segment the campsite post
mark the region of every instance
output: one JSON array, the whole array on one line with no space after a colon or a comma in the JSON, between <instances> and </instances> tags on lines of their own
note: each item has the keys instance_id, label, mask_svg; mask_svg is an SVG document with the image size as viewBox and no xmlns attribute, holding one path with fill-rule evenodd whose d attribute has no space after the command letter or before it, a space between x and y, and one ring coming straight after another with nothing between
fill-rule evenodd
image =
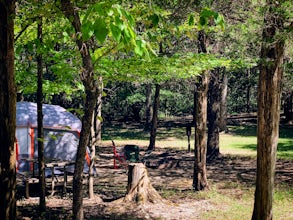
<instances>
[{"instance_id":1,"label":"campsite post","mask_svg":"<svg viewBox=\"0 0 293 220\"><path fill-rule=\"evenodd\" d=\"M189 124L187 124L186 129L186 133L188 140L188 152L192 151L191 150L190 147L190 143L191 129L191 125Z\"/></svg>"}]
</instances>

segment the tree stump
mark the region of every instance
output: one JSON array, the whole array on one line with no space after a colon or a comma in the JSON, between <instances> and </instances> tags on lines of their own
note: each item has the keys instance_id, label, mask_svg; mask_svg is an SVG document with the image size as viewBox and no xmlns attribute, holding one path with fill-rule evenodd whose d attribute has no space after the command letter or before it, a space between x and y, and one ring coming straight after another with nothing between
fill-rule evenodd
<instances>
[{"instance_id":1,"label":"tree stump","mask_svg":"<svg viewBox=\"0 0 293 220\"><path fill-rule=\"evenodd\" d=\"M123 201L125 202L130 201L142 204L149 202L154 203L163 201L162 197L159 194L153 187L150 182L148 175L148 173L146 167L143 163L133 163L129 164L128 180L127 191L126 196L125 196Z\"/></svg>"}]
</instances>

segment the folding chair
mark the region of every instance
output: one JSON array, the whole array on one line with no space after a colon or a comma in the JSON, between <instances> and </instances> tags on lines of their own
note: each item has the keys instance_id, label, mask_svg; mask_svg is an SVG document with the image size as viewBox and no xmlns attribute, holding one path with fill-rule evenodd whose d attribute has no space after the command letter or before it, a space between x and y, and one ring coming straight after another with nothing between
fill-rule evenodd
<instances>
[{"instance_id":1,"label":"folding chair","mask_svg":"<svg viewBox=\"0 0 293 220\"><path fill-rule=\"evenodd\" d=\"M120 152L122 151L118 152L115 144L113 140L112 141L113 154L114 165L114 169L117 169L118 167L117 162L126 169L128 165L127 161L126 160L125 152L124 151Z\"/></svg>"}]
</instances>

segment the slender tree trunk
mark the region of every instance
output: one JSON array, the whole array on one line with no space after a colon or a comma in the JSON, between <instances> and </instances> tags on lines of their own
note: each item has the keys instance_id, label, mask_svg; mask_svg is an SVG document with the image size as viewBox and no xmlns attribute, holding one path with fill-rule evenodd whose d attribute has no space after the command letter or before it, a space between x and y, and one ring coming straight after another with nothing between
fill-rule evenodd
<instances>
[{"instance_id":1,"label":"slender tree trunk","mask_svg":"<svg viewBox=\"0 0 293 220\"><path fill-rule=\"evenodd\" d=\"M94 112L93 111L92 121L91 132L90 145L89 143L90 153L90 160L91 158L89 169L88 184L89 198L92 199L94 198L94 178L94 166L95 162L96 146L96 141L97 139L95 129L95 122L96 116L95 118L96 113Z\"/></svg>"},{"instance_id":2,"label":"slender tree trunk","mask_svg":"<svg viewBox=\"0 0 293 220\"><path fill-rule=\"evenodd\" d=\"M97 102L97 109L95 122L96 122L95 128L96 136L96 141L98 145L100 145L102 140L102 120L103 122L102 115L102 96L103 88L102 88L99 93L98 99ZM103 83L101 78L100 82L102 87L103 87Z\"/></svg>"},{"instance_id":3,"label":"slender tree trunk","mask_svg":"<svg viewBox=\"0 0 293 220\"><path fill-rule=\"evenodd\" d=\"M195 146L194 150L195 154L194 168L193 183L193 188L197 191L204 190L209 188L207 178L206 160L207 148L207 119L206 121L207 115L207 103L208 81L208 77L207 73L204 73L199 80L199 82L195 88L195 101L196 99L195 108Z\"/></svg>"},{"instance_id":4,"label":"slender tree trunk","mask_svg":"<svg viewBox=\"0 0 293 220\"><path fill-rule=\"evenodd\" d=\"M219 127L220 131L224 131L226 132L228 131L227 124L227 102L228 84L228 78L226 73L224 72L223 71L222 78L221 93L220 110L220 118Z\"/></svg>"},{"instance_id":5,"label":"slender tree trunk","mask_svg":"<svg viewBox=\"0 0 293 220\"><path fill-rule=\"evenodd\" d=\"M292 109L293 103L293 91L291 91L287 93L284 101L284 113L286 122L288 122L292 120L293 120L293 113Z\"/></svg>"},{"instance_id":6,"label":"slender tree trunk","mask_svg":"<svg viewBox=\"0 0 293 220\"><path fill-rule=\"evenodd\" d=\"M0 150L0 220L12 220L16 219L16 200L15 196L16 180L16 157L15 142L16 120L16 91L14 65L14 27L15 5L15 1L0 0L0 75L0 141L1 145Z\"/></svg>"},{"instance_id":7,"label":"slender tree trunk","mask_svg":"<svg viewBox=\"0 0 293 220\"><path fill-rule=\"evenodd\" d=\"M257 145L257 171L255 197L252 219L257 220L269 220L273 219L272 207L273 197L273 192L275 169L276 155L279 133L280 105L281 83L283 71L282 68L284 52L284 39L280 37L283 29L284 20L280 11L274 9L278 8L279 2L270 0L267 3L267 10L264 22L263 35L263 39L261 51L261 59L258 92L258 112Z\"/></svg>"},{"instance_id":8,"label":"slender tree trunk","mask_svg":"<svg viewBox=\"0 0 293 220\"><path fill-rule=\"evenodd\" d=\"M42 55L40 52L37 56L37 73L38 77L37 96L37 109L38 115L37 113L38 129L38 157L39 179L39 193L40 197L39 202L39 208L40 214L46 211L45 194L45 173L44 152L44 142L43 121L43 110L42 112L43 94L42 84L43 78L43 62ZM40 42L40 47L42 44L42 18L39 18L38 23L38 32L37 30L38 39Z\"/></svg>"},{"instance_id":9,"label":"slender tree trunk","mask_svg":"<svg viewBox=\"0 0 293 220\"><path fill-rule=\"evenodd\" d=\"M208 94L207 121L208 119L208 129L207 150L207 157L210 161L211 160L218 157L220 152L219 149L219 131L220 109L220 88L219 82L220 72L219 68L218 68L211 71Z\"/></svg>"},{"instance_id":10,"label":"slender tree trunk","mask_svg":"<svg viewBox=\"0 0 293 220\"><path fill-rule=\"evenodd\" d=\"M102 92L103 88L101 88L96 104L96 107L94 113L93 112L91 131L91 140L89 146L90 146L91 154L89 172L88 186L89 190L89 198L92 199L94 198L94 178L96 151L96 147L101 144L101 132L102 120L101 116L102 102ZM102 77L100 80L102 86Z\"/></svg>"},{"instance_id":11,"label":"slender tree trunk","mask_svg":"<svg viewBox=\"0 0 293 220\"><path fill-rule=\"evenodd\" d=\"M85 41L81 38L77 36L76 42L82 58L83 66L83 70L81 74L81 79L83 83L85 89L85 93L84 114L82 120L82 128L79 141L79 145L77 151L75 167L74 175L73 180L73 219L77 219L80 220L84 219L83 210L83 192L82 175L85 156L86 152L86 148L89 142L91 127L92 123L92 116L96 105L96 101L99 95L99 82L96 81L94 77L94 72L93 65L91 57L89 53L89 48L90 42ZM70 1L71 0L61 0L61 6L62 10L66 17L72 24L78 36L81 31L81 25L80 18L77 11L74 8Z\"/></svg>"},{"instance_id":12,"label":"slender tree trunk","mask_svg":"<svg viewBox=\"0 0 293 220\"><path fill-rule=\"evenodd\" d=\"M207 136L206 132L207 128L207 105L208 83L209 79L207 71L203 73L198 78L198 82L195 88L194 108L195 108L194 112L195 132L195 146L194 150L195 154L194 168L193 183L193 187L196 191L208 189L209 188L207 178L206 160L207 148ZM207 42L206 35L204 31L200 31L198 34L198 53L207 53Z\"/></svg>"},{"instance_id":13,"label":"slender tree trunk","mask_svg":"<svg viewBox=\"0 0 293 220\"><path fill-rule=\"evenodd\" d=\"M160 91L161 86L158 84L156 84L155 95L154 99L153 114L151 126L150 139L150 143L148 149L149 150L154 150L155 148L156 135L157 131L158 117L159 101Z\"/></svg>"},{"instance_id":14,"label":"slender tree trunk","mask_svg":"<svg viewBox=\"0 0 293 220\"><path fill-rule=\"evenodd\" d=\"M246 113L249 113L250 111L250 107L251 109L250 104L250 93L251 89L250 82L251 69L248 69L247 72L247 79L248 81L246 89Z\"/></svg>"},{"instance_id":15,"label":"slender tree trunk","mask_svg":"<svg viewBox=\"0 0 293 220\"><path fill-rule=\"evenodd\" d=\"M146 97L145 114L145 124L144 129L145 131L149 131L151 126L152 116L152 105L151 100L152 90L152 86L149 82L147 85L146 83Z\"/></svg>"}]
</instances>

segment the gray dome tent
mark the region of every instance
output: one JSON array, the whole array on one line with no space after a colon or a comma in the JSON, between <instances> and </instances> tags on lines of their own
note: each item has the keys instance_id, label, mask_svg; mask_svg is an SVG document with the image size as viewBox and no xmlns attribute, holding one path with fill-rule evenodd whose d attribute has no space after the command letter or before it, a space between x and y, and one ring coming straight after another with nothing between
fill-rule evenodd
<instances>
[{"instance_id":1,"label":"gray dome tent","mask_svg":"<svg viewBox=\"0 0 293 220\"><path fill-rule=\"evenodd\" d=\"M79 136L81 129L81 121L75 116L60 106L54 105L43 104L43 112L44 142L44 152L45 158L52 159L58 159L66 161L74 161L76 156L77 149L79 141ZM18 102L16 109L16 135L18 150L18 171L22 172L31 170L32 166L22 160L24 158L28 158L30 159L37 158L38 153L37 126L37 104L30 102Z\"/></svg>"}]
</instances>

